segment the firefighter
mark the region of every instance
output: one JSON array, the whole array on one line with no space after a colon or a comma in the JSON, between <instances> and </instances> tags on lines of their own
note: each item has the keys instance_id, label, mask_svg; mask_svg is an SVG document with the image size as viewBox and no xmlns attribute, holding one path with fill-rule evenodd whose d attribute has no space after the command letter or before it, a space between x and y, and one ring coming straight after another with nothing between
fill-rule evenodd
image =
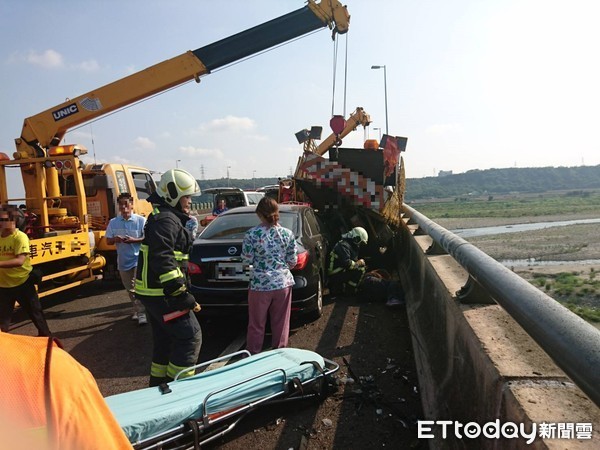
<instances>
[{"instance_id":1,"label":"firefighter","mask_svg":"<svg viewBox=\"0 0 600 450\"><path fill-rule=\"evenodd\" d=\"M186 225L190 220L191 194L200 195L200 190L194 177L183 169L172 169L163 174L156 191L147 198L155 207L147 220L139 255L135 286L136 297L142 302L146 309L153 336L153 352L149 386L158 386L173 379L179 372L196 364L202 341L202 334L200 326L194 313L200 309L194 298L187 290L187 262L194 238L193 233ZM194 369L182 372L178 377L183 378L194 375Z\"/></svg>"},{"instance_id":2,"label":"firefighter","mask_svg":"<svg viewBox=\"0 0 600 450\"><path fill-rule=\"evenodd\" d=\"M342 235L342 239L337 242L330 254L328 271L329 279L329 287L332 294L355 294L365 272L366 265L364 259L359 258L359 250L361 245L366 245L368 241L368 233L363 227L354 227L353 229Z\"/></svg>"}]
</instances>

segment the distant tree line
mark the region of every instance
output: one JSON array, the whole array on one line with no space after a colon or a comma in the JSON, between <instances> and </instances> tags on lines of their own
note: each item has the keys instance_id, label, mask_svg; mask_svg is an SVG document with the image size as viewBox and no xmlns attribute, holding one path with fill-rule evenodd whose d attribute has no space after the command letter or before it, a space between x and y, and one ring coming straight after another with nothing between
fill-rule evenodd
<instances>
[{"instance_id":1,"label":"distant tree line","mask_svg":"<svg viewBox=\"0 0 600 450\"><path fill-rule=\"evenodd\" d=\"M537 193L556 190L577 190L600 189L600 165L596 166L562 167L517 168L474 170L459 174L448 175L439 177L430 177L406 179L405 201L435 198L461 197L467 195L483 195L506 194L515 192L524 193Z\"/></svg>"}]
</instances>

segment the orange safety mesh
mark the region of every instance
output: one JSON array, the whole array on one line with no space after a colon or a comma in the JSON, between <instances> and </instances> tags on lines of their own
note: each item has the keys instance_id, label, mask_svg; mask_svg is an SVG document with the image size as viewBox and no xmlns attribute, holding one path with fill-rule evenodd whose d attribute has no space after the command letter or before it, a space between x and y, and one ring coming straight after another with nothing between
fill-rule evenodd
<instances>
[{"instance_id":1,"label":"orange safety mesh","mask_svg":"<svg viewBox=\"0 0 600 450\"><path fill-rule=\"evenodd\" d=\"M10 413L10 420L28 428L45 426L44 378L45 358L48 338L42 337L25 341L9 334L3 334L0 349L0 361L10 361L10 363L2 364L2 381L0 389L0 398L2 398L2 409ZM31 351L31 346L35 346L37 351ZM29 380L23 380L26 376Z\"/></svg>"}]
</instances>

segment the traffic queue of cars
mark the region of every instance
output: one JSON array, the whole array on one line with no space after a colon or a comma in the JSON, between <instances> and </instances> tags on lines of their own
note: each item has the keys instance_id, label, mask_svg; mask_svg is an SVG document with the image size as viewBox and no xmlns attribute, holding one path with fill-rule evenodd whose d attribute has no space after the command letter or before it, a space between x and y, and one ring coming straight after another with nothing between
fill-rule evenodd
<instances>
[{"instance_id":1,"label":"traffic queue of cars","mask_svg":"<svg viewBox=\"0 0 600 450\"><path fill-rule=\"evenodd\" d=\"M191 285L190 291L202 306L204 313L232 313L232 310L245 313L247 309L247 302L250 268L241 261L241 248L246 231L260 223L255 211L257 206L253 205L231 209L215 217L204 229L194 243L192 252L189 257L188 270ZM279 204L280 224L293 232L296 239L298 250L298 264L291 269L295 282L292 293L292 315L305 314L312 320L321 316L323 309L323 292L326 281L328 248L329 242L326 229L312 208L307 205Z\"/></svg>"}]
</instances>

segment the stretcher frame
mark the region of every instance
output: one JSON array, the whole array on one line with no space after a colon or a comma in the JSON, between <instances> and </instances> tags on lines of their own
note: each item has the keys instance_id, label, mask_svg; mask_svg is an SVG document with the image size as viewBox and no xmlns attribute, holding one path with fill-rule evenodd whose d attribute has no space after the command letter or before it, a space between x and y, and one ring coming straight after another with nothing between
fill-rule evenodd
<instances>
[{"instance_id":1,"label":"stretcher frame","mask_svg":"<svg viewBox=\"0 0 600 450\"><path fill-rule=\"evenodd\" d=\"M197 419L191 419L175 427L132 444L135 450L185 450L196 449L225 435L234 429L240 421L252 412L262 406L285 402L313 399L323 400L333 389L335 385L332 375L339 370L339 365L331 360L322 357L325 367L320 367L319 363L312 361L303 361L299 366L306 364L314 365L317 374L312 378L302 381L296 378L289 379L285 369L275 369L264 372L208 393L202 403L202 416ZM211 413L208 404L209 399L216 395L275 373L282 373L282 381L279 391L248 403L233 406L227 410ZM180 382L180 375L185 372L201 369L226 360L241 359L251 356L249 351L243 350L207 361L185 369L178 373L172 383ZM168 384L164 384L159 388L168 390Z\"/></svg>"}]
</instances>

